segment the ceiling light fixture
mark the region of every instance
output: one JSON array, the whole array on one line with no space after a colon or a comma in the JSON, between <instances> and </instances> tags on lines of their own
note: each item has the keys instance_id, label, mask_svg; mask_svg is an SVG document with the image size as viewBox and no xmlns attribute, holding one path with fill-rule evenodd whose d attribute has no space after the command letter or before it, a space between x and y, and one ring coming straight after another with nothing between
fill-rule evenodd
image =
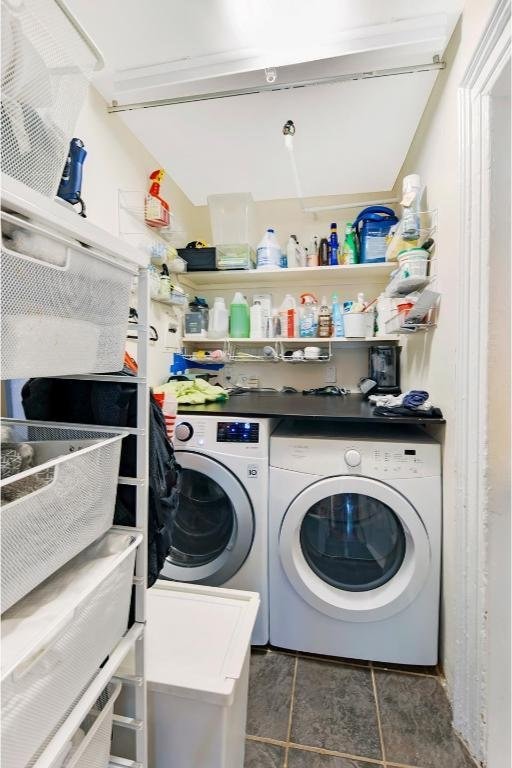
<instances>
[{"instance_id":1,"label":"ceiling light fixture","mask_svg":"<svg viewBox=\"0 0 512 768\"><path fill-rule=\"evenodd\" d=\"M276 82L277 78L277 70L274 68L265 68L264 73L265 71L265 78L267 83L270 84Z\"/></svg>"}]
</instances>

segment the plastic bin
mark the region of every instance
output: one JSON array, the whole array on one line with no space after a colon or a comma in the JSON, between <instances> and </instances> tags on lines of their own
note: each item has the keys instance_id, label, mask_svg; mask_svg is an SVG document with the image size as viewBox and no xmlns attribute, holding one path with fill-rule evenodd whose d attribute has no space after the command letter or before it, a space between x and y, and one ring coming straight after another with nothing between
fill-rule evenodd
<instances>
[{"instance_id":1,"label":"plastic bin","mask_svg":"<svg viewBox=\"0 0 512 768\"><path fill-rule=\"evenodd\" d=\"M54 0L37 0L15 3L2 1L2 98L1 121L2 145L2 171L48 197L56 195L78 116L88 91L90 77L97 63L97 54L78 32L76 24L68 19Z\"/></svg>"},{"instance_id":2,"label":"plastic bin","mask_svg":"<svg viewBox=\"0 0 512 768\"><path fill-rule=\"evenodd\" d=\"M111 746L113 711L115 702L119 695L122 687L120 683L110 683L104 691L81 725L80 730L84 735L76 748L71 741L66 751L65 759L59 759L53 763L52 768L108 768Z\"/></svg>"},{"instance_id":3,"label":"plastic bin","mask_svg":"<svg viewBox=\"0 0 512 768\"><path fill-rule=\"evenodd\" d=\"M116 261L80 244L10 214L4 214L2 219L1 318L2 349L1 358L2 377L7 379L82 373L118 371L122 369L132 281L135 268ZM23 252L12 246L22 236Z\"/></svg>"},{"instance_id":4,"label":"plastic bin","mask_svg":"<svg viewBox=\"0 0 512 768\"><path fill-rule=\"evenodd\" d=\"M259 606L259 597L256 593L159 581L147 594L146 655L148 687L149 765L153 768L167 768L171 764L177 768L242 768L244 760L245 732L251 635Z\"/></svg>"},{"instance_id":5,"label":"plastic bin","mask_svg":"<svg viewBox=\"0 0 512 768\"><path fill-rule=\"evenodd\" d=\"M122 435L115 435L75 428L59 428L44 426L27 426L23 421L3 419L2 471L9 454L9 445L23 444L24 454L32 450L34 466L2 479L0 483L2 502L0 515L1 533L1 611L5 611L58 569L108 530L112 524L116 495ZM13 447L11 455L19 456L18 451Z\"/></svg>"},{"instance_id":6,"label":"plastic bin","mask_svg":"<svg viewBox=\"0 0 512 768\"><path fill-rule=\"evenodd\" d=\"M224 244L216 246L216 265L218 270L246 270L255 268L256 264L256 254L254 250L250 245L246 244L236 245Z\"/></svg>"},{"instance_id":7,"label":"plastic bin","mask_svg":"<svg viewBox=\"0 0 512 768\"><path fill-rule=\"evenodd\" d=\"M126 631L132 586L136 547L143 537L112 531L84 551L3 615L1 628L2 646L1 677L1 768L30 768L75 704L95 673Z\"/></svg>"},{"instance_id":8,"label":"plastic bin","mask_svg":"<svg viewBox=\"0 0 512 768\"><path fill-rule=\"evenodd\" d=\"M255 206L251 193L234 193L230 194L209 195L207 199L210 215L213 239L214 245L230 245L237 244L254 245L257 236L255 226Z\"/></svg>"}]
</instances>

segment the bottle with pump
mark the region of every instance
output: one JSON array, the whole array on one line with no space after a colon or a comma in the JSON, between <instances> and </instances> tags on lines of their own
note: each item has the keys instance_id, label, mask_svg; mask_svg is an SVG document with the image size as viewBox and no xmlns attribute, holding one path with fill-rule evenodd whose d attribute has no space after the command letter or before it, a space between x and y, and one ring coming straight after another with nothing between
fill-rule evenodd
<instances>
[{"instance_id":1,"label":"bottle with pump","mask_svg":"<svg viewBox=\"0 0 512 768\"><path fill-rule=\"evenodd\" d=\"M344 325L342 309L339 302L337 294L333 294L332 299L332 318L333 336L339 338L344 336Z\"/></svg>"},{"instance_id":2,"label":"bottle with pump","mask_svg":"<svg viewBox=\"0 0 512 768\"><path fill-rule=\"evenodd\" d=\"M331 266L338 265L338 254L339 244L337 231L337 227L336 223L331 223L329 242L329 263Z\"/></svg>"},{"instance_id":3,"label":"bottle with pump","mask_svg":"<svg viewBox=\"0 0 512 768\"><path fill-rule=\"evenodd\" d=\"M327 303L326 297L324 295L320 308L318 318L318 337L325 338L329 338L332 334L332 329L331 312Z\"/></svg>"},{"instance_id":4,"label":"bottle with pump","mask_svg":"<svg viewBox=\"0 0 512 768\"><path fill-rule=\"evenodd\" d=\"M352 222L347 222L345 228L345 236L340 264L349 265L358 263L356 240Z\"/></svg>"},{"instance_id":5,"label":"bottle with pump","mask_svg":"<svg viewBox=\"0 0 512 768\"><path fill-rule=\"evenodd\" d=\"M301 295L301 303L302 305L299 324L299 336L306 338L317 337L317 300L314 294L306 293Z\"/></svg>"},{"instance_id":6,"label":"bottle with pump","mask_svg":"<svg viewBox=\"0 0 512 768\"><path fill-rule=\"evenodd\" d=\"M236 292L233 300L230 305L229 326L229 333L231 337L238 338L250 338L250 317L248 304L246 299L240 292Z\"/></svg>"},{"instance_id":7,"label":"bottle with pump","mask_svg":"<svg viewBox=\"0 0 512 768\"><path fill-rule=\"evenodd\" d=\"M273 228L268 228L262 240L257 247L257 268L261 270L272 270L280 268L281 256L281 249L278 242Z\"/></svg>"},{"instance_id":8,"label":"bottle with pump","mask_svg":"<svg viewBox=\"0 0 512 768\"><path fill-rule=\"evenodd\" d=\"M262 339L265 335L263 327L263 309L260 301L255 299L254 303L250 309L250 339Z\"/></svg>"}]
</instances>

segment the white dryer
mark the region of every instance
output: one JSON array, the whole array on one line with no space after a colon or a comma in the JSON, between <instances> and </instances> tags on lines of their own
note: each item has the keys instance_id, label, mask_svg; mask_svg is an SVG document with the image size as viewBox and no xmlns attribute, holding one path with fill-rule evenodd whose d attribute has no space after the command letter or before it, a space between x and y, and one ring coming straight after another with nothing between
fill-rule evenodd
<instances>
[{"instance_id":1,"label":"white dryer","mask_svg":"<svg viewBox=\"0 0 512 768\"><path fill-rule=\"evenodd\" d=\"M175 430L174 445L177 459L182 468L180 500L172 531L172 546L160 575L161 579L254 591L260 594L260 609L252 637L252 644L265 645L269 639L268 572L268 500L269 436L276 423L271 419L192 415L178 416Z\"/></svg>"},{"instance_id":2,"label":"white dryer","mask_svg":"<svg viewBox=\"0 0 512 768\"><path fill-rule=\"evenodd\" d=\"M420 430L372 426L371 431L340 426L302 423L282 424L271 437L269 522L270 642L276 646L313 653L404 664L429 665L437 663L441 541L441 464L439 444Z\"/></svg>"}]
</instances>

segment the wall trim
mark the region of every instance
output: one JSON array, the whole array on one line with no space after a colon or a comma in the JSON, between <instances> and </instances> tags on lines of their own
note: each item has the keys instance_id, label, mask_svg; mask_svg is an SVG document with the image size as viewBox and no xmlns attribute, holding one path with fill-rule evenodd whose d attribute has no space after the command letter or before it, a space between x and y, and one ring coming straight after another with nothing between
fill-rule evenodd
<instances>
[{"instance_id":1,"label":"wall trim","mask_svg":"<svg viewBox=\"0 0 512 768\"><path fill-rule=\"evenodd\" d=\"M458 96L459 108L460 246L461 273L457 344L455 441L456 445L456 502L457 570L458 574L456 606L457 633L453 699L454 726L466 743L474 757L485 764L487 749L487 649L488 643L486 619L487 593L488 459L487 417L488 381L487 349L489 309L488 301L490 251L489 227L490 223L490 94L510 55L510 0L499 0L490 18L461 83Z\"/></svg>"}]
</instances>

